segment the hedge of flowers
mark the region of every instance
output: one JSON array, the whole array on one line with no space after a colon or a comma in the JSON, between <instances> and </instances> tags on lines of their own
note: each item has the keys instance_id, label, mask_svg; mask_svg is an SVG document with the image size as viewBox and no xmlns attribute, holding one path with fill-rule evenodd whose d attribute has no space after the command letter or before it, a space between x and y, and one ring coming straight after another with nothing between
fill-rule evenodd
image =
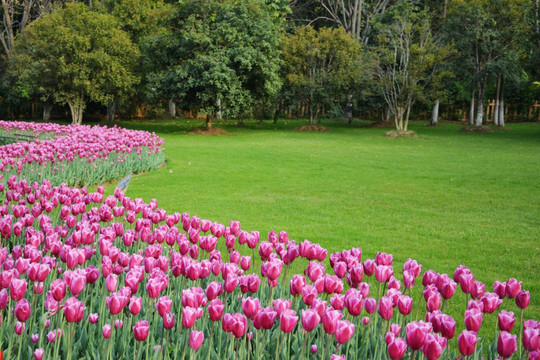
<instances>
[{"instance_id":1,"label":"hedge of flowers","mask_svg":"<svg viewBox=\"0 0 540 360\"><path fill-rule=\"evenodd\" d=\"M359 248L329 254L326 249L307 240L300 242L290 240L286 232L270 232L266 240L256 231L246 231L237 220L227 225L185 214L169 214L153 200L149 203L127 197L117 189L113 195L105 196L102 186L95 192L65 186L52 186L48 180L30 183L10 176L0 194L1 271L0 276L0 348L7 358L64 359L204 359L217 358L254 359L419 359L458 358L540 358L540 322L532 320L523 321L523 311L529 304L530 296L515 279L495 283L492 293L462 264L450 275L427 271L415 260L407 259L400 274L394 270L392 254L379 253L372 259L365 258ZM481 339L477 334L485 317L497 317L497 330L494 338ZM463 296L469 300L462 316L456 319L444 312L448 300L463 303ZM519 315L506 310L510 301L516 303ZM414 298L413 286L423 286L422 296ZM307 264L303 273L293 273L299 264ZM464 324L465 330L456 334L457 322ZM458 292L466 294L453 299Z\"/></svg>"},{"instance_id":2,"label":"hedge of flowers","mask_svg":"<svg viewBox=\"0 0 540 360\"><path fill-rule=\"evenodd\" d=\"M87 186L119 179L130 173L136 173L158 169L164 161L163 140L153 133L131 130L115 127L110 128L102 126L72 125L66 126L48 123L40 124L36 123L0 121L0 135L19 134L36 136L36 140L11 143L0 147L0 171L6 180L11 175L15 175L20 179L25 179L29 182L47 180L56 185L63 183Z\"/></svg>"}]
</instances>

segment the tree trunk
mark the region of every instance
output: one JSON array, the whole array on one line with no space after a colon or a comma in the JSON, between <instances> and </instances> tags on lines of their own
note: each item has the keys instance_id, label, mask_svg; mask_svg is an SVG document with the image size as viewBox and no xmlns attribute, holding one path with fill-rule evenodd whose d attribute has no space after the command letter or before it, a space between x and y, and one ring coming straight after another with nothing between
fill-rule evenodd
<instances>
[{"instance_id":1,"label":"tree trunk","mask_svg":"<svg viewBox=\"0 0 540 360\"><path fill-rule=\"evenodd\" d=\"M478 126L482 126L483 122L483 100L485 88L485 78L481 80L480 80L478 84L478 99L476 111L476 121L475 125Z\"/></svg>"},{"instance_id":2,"label":"tree trunk","mask_svg":"<svg viewBox=\"0 0 540 360\"><path fill-rule=\"evenodd\" d=\"M77 98L73 101L68 102L69 107L70 107L72 118L72 124L76 124L78 125L82 124L82 119L84 108L84 95L82 91L79 94L78 98Z\"/></svg>"},{"instance_id":3,"label":"tree trunk","mask_svg":"<svg viewBox=\"0 0 540 360\"><path fill-rule=\"evenodd\" d=\"M347 104L345 110L345 117L347 120L348 124L351 124L353 119L353 102L352 104L353 95L351 94L347 94Z\"/></svg>"},{"instance_id":4,"label":"tree trunk","mask_svg":"<svg viewBox=\"0 0 540 360\"><path fill-rule=\"evenodd\" d=\"M432 125L436 125L438 124L439 112L439 106L440 102L439 99L437 99L435 104L433 107L431 120L430 124Z\"/></svg>"},{"instance_id":5,"label":"tree trunk","mask_svg":"<svg viewBox=\"0 0 540 360\"><path fill-rule=\"evenodd\" d=\"M499 116L500 96L501 75L500 73L497 78L496 93L493 114L493 122L494 126L499 126Z\"/></svg>"},{"instance_id":6,"label":"tree trunk","mask_svg":"<svg viewBox=\"0 0 540 360\"><path fill-rule=\"evenodd\" d=\"M82 124L83 107L82 103L77 104L70 102L68 104L70 108L72 117L72 124L78 125Z\"/></svg>"},{"instance_id":7,"label":"tree trunk","mask_svg":"<svg viewBox=\"0 0 540 360\"><path fill-rule=\"evenodd\" d=\"M475 91L474 88L471 92L471 96L469 114L468 121L468 125L471 126L474 124L474 117L475 99Z\"/></svg>"},{"instance_id":8,"label":"tree trunk","mask_svg":"<svg viewBox=\"0 0 540 360\"><path fill-rule=\"evenodd\" d=\"M43 120L45 121L49 121L51 116L51 113L53 108L53 104L48 101L47 101L43 103Z\"/></svg>"},{"instance_id":9,"label":"tree trunk","mask_svg":"<svg viewBox=\"0 0 540 360\"><path fill-rule=\"evenodd\" d=\"M211 115L207 115L206 120L206 127L207 129L211 129L212 127L213 121L213 117Z\"/></svg>"},{"instance_id":10,"label":"tree trunk","mask_svg":"<svg viewBox=\"0 0 540 360\"><path fill-rule=\"evenodd\" d=\"M313 107L313 96L314 95L310 94L309 103L309 109L310 121L310 125L315 125L316 121L316 118Z\"/></svg>"},{"instance_id":11,"label":"tree trunk","mask_svg":"<svg viewBox=\"0 0 540 360\"><path fill-rule=\"evenodd\" d=\"M170 117L176 117L176 105L172 97L173 96L171 96L168 101L168 113Z\"/></svg>"},{"instance_id":12,"label":"tree trunk","mask_svg":"<svg viewBox=\"0 0 540 360\"><path fill-rule=\"evenodd\" d=\"M219 97L217 97L216 102L216 119L218 120L222 120L222 115L221 98Z\"/></svg>"},{"instance_id":13,"label":"tree trunk","mask_svg":"<svg viewBox=\"0 0 540 360\"><path fill-rule=\"evenodd\" d=\"M502 74L501 73L500 92L500 98L499 103L500 101L499 108L499 117L498 122L500 127L505 127L505 121L504 102L504 79Z\"/></svg>"},{"instance_id":14,"label":"tree trunk","mask_svg":"<svg viewBox=\"0 0 540 360\"><path fill-rule=\"evenodd\" d=\"M117 104L117 96L115 96L114 99L109 100L107 107L107 121L109 124L113 124L114 122Z\"/></svg>"}]
</instances>

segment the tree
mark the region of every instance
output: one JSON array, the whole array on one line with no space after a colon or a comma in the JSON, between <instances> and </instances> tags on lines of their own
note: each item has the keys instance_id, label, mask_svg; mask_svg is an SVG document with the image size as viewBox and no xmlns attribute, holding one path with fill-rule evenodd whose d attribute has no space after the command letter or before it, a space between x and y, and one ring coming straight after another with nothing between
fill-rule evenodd
<instances>
[{"instance_id":1,"label":"tree","mask_svg":"<svg viewBox=\"0 0 540 360\"><path fill-rule=\"evenodd\" d=\"M521 46L520 41L525 38L526 28L526 23L523 19L524 0L453 0L449 6L445 30L450 38L454 41L460 56L456 61L456 69L465 78L470 79L471 87L469 118L469 125L482 126L484 109L483 102L486 88L490 75L496 75L498 89L496 99L497 114L504 114L504 103L501 104L503 77L504 73L515 72L516 61L515 56ZM497 115L496 125L504 125L504 118Z\"/></svg>"},{"instance_id":2,"label":"tree","mask_svg":"<svg viewBox=\"0 0 540 360\"><path fill-rule=\"evenodd\" d=\"M153 73L149 85L165 98L175 98L196 106L207 115L207 127L211 127L213 118L223 115L230 117L249 114L254 106L270 101L278 92L281 86L279 71L281 62L278 49L281 36L282 21L274 16L274 11L265 2L257 0L211 0L205 1L187 0L179 4L178 9L170 21L170 30L161 34L161 39L156 39L155 46L156 51L161 54L164 65Z\"/></svg>"},{"instance_id":3,"label":"tree","mask_svg":"<svg viewBox=\"0 0 540 360\"><path fill-rule=\"evenodd\" d=\"M359 84L371 63L365 59L361 45L341 28L330 28L324 27L317 30L309 26L304 28L298 28L294 34L283 39L282 51L285 63L285 70L287 85L292 90L292 96L298 99L307 106L310 118L310 124L315 124L323 107L330 106L336 101L340 101Z\"/></svg>"},{"instance_id":4,"label":"tree","mask_svg":"<svg viewBox=\"0 0 540 360\"><path fill-rule=\"evenodd\" d=\"M394 119L397 131L407 131L410 112L416 101L424 96L426 87L441 76L441 67L453 54L452 48L444 44L431 33L429 18L425 11L420 11L407 1L402 1L389 10L385 21L379 24L380 32L377 38L378 46L374 49L379 59L378 76L384 98Z\"/></svg>"},{"instance_id":5,"label":"tree","mask_svg":"<svg viewBox=\"0 0 540 360\"><path fill-rule=\"evenodd\" d=\"M120 29L117 19L113 16L92 11L83 3L67 3L65 7L54 11L29 25L26 31L16 39L14 55L10 62L11 72L18 77L19 88L24 89L26 94L36 94L44 100L50 97L54 102L69 105L73 123L80 124L87 99L106 105L120 93L128 91L138 80L133 74L133 68L140 53L133 44L126 33Z\"/></svg>"}]
</instances>

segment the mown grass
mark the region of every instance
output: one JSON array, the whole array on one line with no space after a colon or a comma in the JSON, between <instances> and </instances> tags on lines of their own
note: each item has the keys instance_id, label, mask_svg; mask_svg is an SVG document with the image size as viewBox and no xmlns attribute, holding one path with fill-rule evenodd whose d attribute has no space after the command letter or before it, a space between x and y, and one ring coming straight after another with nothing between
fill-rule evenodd
<instances>
[{"instance_id":1,"label":"mown grass","mask_svg":"<svg viewBox=\"0 0 540 360\"><path fill-rule=\"evenodd\" d=\"M193 120L124 121L121 126L152 131L165 138L167 166L157 171L132 178L127 195L133 198L157 199L160 207L171 213L177 211L228 224L230 220L240 220L244 229L260 231L263 237L271 230L287 230L291 239L307 239L323 245L331 252L361 246L365 258L373 258L377 251L392 253L399 273L403 262L410 257L422 264L423 268L451 274L459 264L467 265L490 292L495 280L505 281L512 277L523 281L523 288L531 291L531 307L525 311L525 318L540 318L540 124L508 124L508 129L482 134L460 132L461 124L444 124L431 128L422 123L413 123L410 128L418 134L418 138L389 138L382 136L388 129L368 127L366 123L353 124L325 123L332 131L324 133L297 132L298 120L275 124L250 122L241 127L222 125L231 134L218 136L188 135L188 130L203 123ZM450 303L452 313L461 313L457 323L462 322L465 298L459 289ZM510 304L509 309L517 311L516 305Z\"/></svg>"}]
</instances>

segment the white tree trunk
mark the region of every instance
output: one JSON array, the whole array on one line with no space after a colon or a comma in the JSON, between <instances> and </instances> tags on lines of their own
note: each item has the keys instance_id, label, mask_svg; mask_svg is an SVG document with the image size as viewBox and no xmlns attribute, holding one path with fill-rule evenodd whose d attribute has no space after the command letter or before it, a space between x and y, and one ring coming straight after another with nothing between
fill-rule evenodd
<instances>
[{"instance_id":1,"label":"white tree trunk","mask_svg":"<svg viewBox=\"0 0 540 360\"><path fill-rule=\"evenodd\" d=\"M216 102L216 119L218 120L222 120L222 115L221 98L219 97L217 97Z\"/></svg>"},{"instance_id":2,"label":"white tree trunk","mask_svg":"<svg viewBox=\"0 0 540 360\"><path fill-rule=\"evenodd\" d=\"M500 128L501 127L505 127L505 120L504 101L504 95L503 86L503 82L501 79L500 103L499 108L499 119L498 119Z\"/></svg>"},{"instance_id":3,"label":"white tree trunk","mask_svg":"<svg viewBox=\"0 0 540 360\"><path fill-rule=\"evenodd\" d=\"M481 81L478 85L478 99L476 113L476 121L475 125L478 126L482 126L483 122L483 109L484 111L483 105L483 101L485 86L485 80L481 80Z\"/></svg>"},{"instance_id":4,"label":"white tree trunk","mask_svg":"<svg viewBox=\"0 0 540 360\"><path fill-rule=\"evenodd\" d=\"M82 124L83 106L82 102L76 103L69 102L68 104L70 108L72 117L72 124L78 125Z\"/></svg>"},{"instance_id":5,"label":"white tree trunk","mask_svg":"<svg viewBox=\"0 0 540 360\"><path fill-rule=\"evenodd\" d=\"M493 122L494 126L499 126L499 116L500 96L500 95L501 75L499 75L497 79L496 95L495 100L493 114Z\"/></svg>"},{"instance_id":6,"label":"white tree trunk","mask_svg":"<svg viewBox=\"0 0 540 360\"><path fill-rule=\"evenodd\" d=\"M114 99L110 100L109 101L107 107L107 120L109 124L112 124L114 121L116 112L117 102L117 98L115 97Z\"/></svg>"},{"instance_id":7,"label":"white tree trunk","mask_svg":"<svg viewBox=\"0 0 540 360\"><path fill-rule=\"evenodd\" d=\"M431 125L436 125L438 124L439 110L439 106L440 102L438 98L436 101L436 102L433 107L431 121Z\"/></svg>"},{"instance_id":8,"label":"white tree trunk","mask_svg":"<svg viewBox=\"0 0 540 360\"><path fill-rule=\"evenodd\" d=\"M53 106L53 104L48 102L45 102L43 105L43 120L45 121L49 121L50 119L51 114Z\"/></svg>"},{"instance_id":9,"label":"white tree trunk","mask_svg":"<svg viewBox=\"0 0 540 360\"><path fill-rule=\"evenodd\" d=\"M172 97L171 97L168 102L168 112L170 117L176 117L176 105Z\"/></svg>"},{"instance_id":10,"label":"white tree trunk","mask_svg":"<svg viewBox=\"0 0 540 360\"><path fill-rule=\"evenodd\" d=\"M474 118L475 100L475 92L476 91L472 90L471 95L470 105L468 121L468 125L471 126L474 124Z\"/></svg>"}]
</instances>

